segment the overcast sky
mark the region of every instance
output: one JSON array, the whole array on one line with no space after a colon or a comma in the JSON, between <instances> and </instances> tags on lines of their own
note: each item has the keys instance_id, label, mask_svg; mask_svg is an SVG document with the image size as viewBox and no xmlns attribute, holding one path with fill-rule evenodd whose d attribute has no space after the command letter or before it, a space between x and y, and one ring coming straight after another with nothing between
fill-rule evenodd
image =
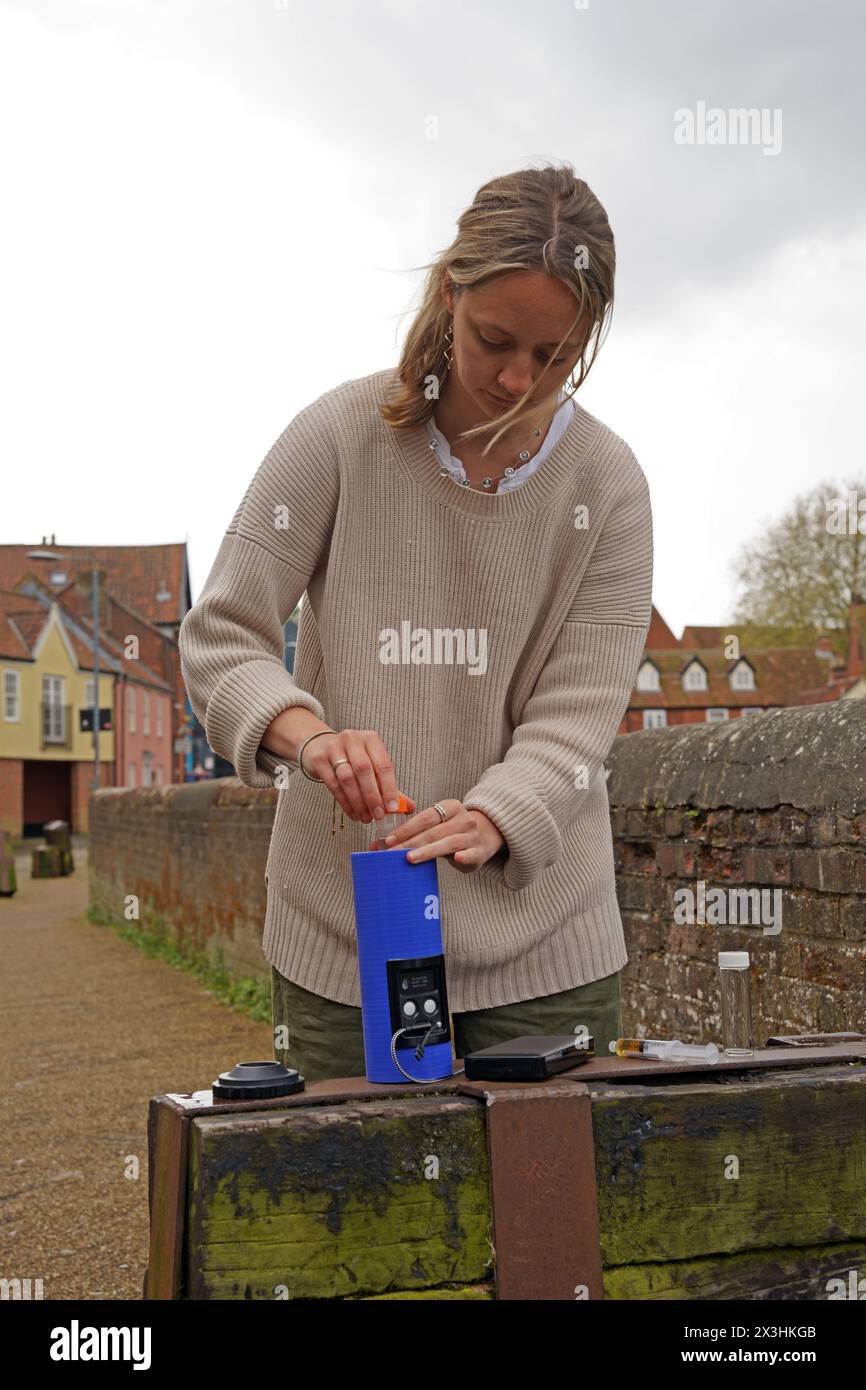
<instances>
[{"instance_id":1,"label":"overcast sky","mask_svg":"<svg viewBox=\"0 0 866 1390\"><path fill-rule=\"evenodd\" d=\"M0 182L4 204L0 227L0 456L4 473L0 542L146 543L189 540L194 600L248 482L268 448L296 412L332 385L394 364L421 285L420 267L453 240L456 218L488 178L547 160L569 160L606 207L617 243L618 270L613 325L578 399L632 446L651 484L655 543L654 601L672 628L729 621L736 595L730 565L736 551L821 478L865 477L862 416L866 291L863 65L866 4L855 0L534 0L0 0ZM766 124L752 139L713 144L676 142L683 109L699 117L705 111L758 108Z\"/></svg>"}]
</instances>

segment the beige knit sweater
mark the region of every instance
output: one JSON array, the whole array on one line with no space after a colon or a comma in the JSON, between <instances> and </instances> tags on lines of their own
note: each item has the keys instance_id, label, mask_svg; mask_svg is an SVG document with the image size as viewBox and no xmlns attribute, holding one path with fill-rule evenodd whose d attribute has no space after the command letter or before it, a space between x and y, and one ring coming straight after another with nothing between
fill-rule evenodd
<instances>
[{"instance_id":1,"label":"beige knit sweater","mask_svg":"<svg viewBox=\"0 0 866 1390\"><path fill-rule=\"evenodd\" d=\"M628 961L617 901L604 763L632 691L651 615L652 522L648 483L632 451L616 434L579 406L564 436L520 489L491 496L442 475L423 426L394 431L375 410L394 375L390 369L336 386L299 412L268 451L226 531L204 589L179 629L180 657L190 700L213 748L231 762L243 784L266 789L283 772L268 859L263 953L280 972L307 990L347 1004L360 1005L350 854L368 847L372 826L349 820L332 835L333 799L326 788L259 746L265 729L282 708L302 704L334 728L374 728L392 756L398 785L423 809L446 797L483 811L499 828L507 843L493 859L471 874L437 858L450 1007L456 1013L556 993L613 973ZM293 677L284 667L283 626L304 594Z\"/></svg>"}]
</instances>

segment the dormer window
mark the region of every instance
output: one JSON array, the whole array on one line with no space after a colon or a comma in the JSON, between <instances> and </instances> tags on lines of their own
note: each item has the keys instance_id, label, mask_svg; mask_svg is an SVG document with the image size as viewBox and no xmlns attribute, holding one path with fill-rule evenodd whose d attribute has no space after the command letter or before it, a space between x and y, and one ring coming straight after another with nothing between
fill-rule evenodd
<instances>
[{"instance_id":1,"label":"dormer window","mask_svg":"<svg viewBox=\"0 0 866 1390\"><path fill-rule=\"evenodd\" d=\"M730 673L730 682L732 689L743 690L755 690L754 671L747 661L740 660Z\"/></svg>"},{"instance_id":2,"label":"dormer window","mask_svg":"<svg viewBox=\"0 0 866 1390\"><path fill-rule=\"evenodd\" d=\"M692 661L683 673L682 682L685 691L707 691L706 671L698 661Z\"/></svg>"},{"instance_id":3,"label":"dormer window","mask_svg":"<svg viewBox=\"0 0 866 1390\"><path fill-rule=\"evenodd\" d=\"M658 692L660 688L659 674L658 670L651 661L645 661L641 666L638 673L636 683L636 689L642 691Z\"/></svg>"}]
</instances>

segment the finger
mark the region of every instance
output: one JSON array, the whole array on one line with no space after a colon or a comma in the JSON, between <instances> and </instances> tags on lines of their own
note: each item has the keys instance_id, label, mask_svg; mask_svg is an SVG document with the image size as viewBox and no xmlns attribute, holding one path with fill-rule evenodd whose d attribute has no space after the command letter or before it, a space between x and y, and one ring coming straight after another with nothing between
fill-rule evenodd
<instances>
[{"instance_id":1,"label":"finger","mask_svg":"<svg viewBox=\"0 0 866 1390\"><path fill-rule=\"evenodd\" d=\"M321 780L331 794L339 803L344 813L354 819L353 807L343 788L338 775L341 769L333 770L333 764L347 755L340 735L334 735L331 740L317 739L311 744L304 756L304 765L310 775Z\"/></svg>"},{"instance_id":2,"label":"finger","mask_svg":"<svg viewBox=\"0 0 866 1390\"><path fill-rule=\"evenodd\" d=\"M371 730L366 736L366 748L372 766L378 800L375 810L377 820L386 813L398 810L400 794L396 781L395 771L386 747L377 732Z\"/></svg>"},{"instance_id":3,"label":"finger","mask_svg":"<svg viewBox=\"0 0 866 1390\"><path fill-rule=\"evenodd\" d=\"M385 837L387 844L391 847L408 842L428 830L442 823L441 818L436 810L429 809L406 821L395 830Z\"/></svg>"},{"instance_id":4,"label":"finger","mask_svg":"<svg viewBox=\"0 0 866 1390\"><path fill-rule=\"evenodd\" d=\"M476 847L468 847L463 849L456 851L454 857L458 865L473 866L480 862L482 852L480 848Z\"/></svg>"},{"instance_id":5,"label":"finger","mask_svg":"<svg viewBox=\"0 0 866 1390\"><path fill-rule=\"evenodd\" d=\"M383 819L385 812L374 767L367 746L367 741L370 735L367 731L353 731L345 731L343 736L348 748L353 773L357 783L361 806L366 814L359 817L363 820Z\"/></svg>"},{"instance_id":6,"label":"finger","mask_svg":"<svg viewBox=\"0 0 866 1390\"><path fill-rule=\"evenodd\" d=\"M378 734L367 729L353 734L353 746L352 767L370 820L383 820L385 815L385 801L396 801L396 796L382 796L381 780L393 779L393 767L386 748Z\"/></svg>"},{"instance_id":7,"label":"finger","mask_svg":"<svg viewBox=\"0 0 866 1390\"><path fill-rule=\"evenodd\" d=\"M321 761L315 770L335 796L348 816L354 820L371 820L358 786L352 764L353 751L344 733L339 745L331 744L324 750L324 754L317 754ZM334 772L333 763L340 763ZM349 759L341 762L340 759Z\"/></svg>"},{"instance_id":8,"label":"finger","mask_svg":"<svg viewBox=\"0 0 866 1390\"><path fill-rule=\"evenodd\" d=\"M464 832L469 829L478 829L471 817L467 823L462 803L454 801L440 803L446 811L452 806L452 813L448 815L447 821L443 821L438 811L433 807L429 808L405 822L384 839L390 847L400 844L405 844L431 830L438 830L439 826L448 824L450 833L457 833L458 828ZM459 826L454 825L461 813Z\"/></svg>"},{"instance_id":9,"label":"finger","mask_svg":"<svg viewBox=\"0 0 866 1390\"><path fill-rule=\"evenodd\" d=\"M422 862L427 859L441 855L450 855L461 849L468 848L466 834L450 834L443 837L429 841L425 844L419 845L409 849L406 857L411 862Z\"/></svg>"},{"instance_id":10,"label":"finger","mask_svg":"<svg viewBox=\"0 0 866 1390\"><path fill-rule=\"evenodd\" d=\"M342 732L349 752L349 758L352 769L353 784L349 788L349 795L353 795L357 808L357 818L367 824L374 820L381 820L385 813L373 767L367 748L367 731L346 730Z\"/></svg>"},{"instance_id":11,"label":"finger","mask_svg":"<svg viewBox=\"0 0 866 1390\"><path fill-rule=\"evenodd\" d=\"M374 731L365 731L365 746L371 769L369 789L362 784L362 790L367 797L369 808L375 819L380 820L391 810L397 810L399 803L399 796L394 769L388 751L379 735Z\"/></svg>"}]
</instances>

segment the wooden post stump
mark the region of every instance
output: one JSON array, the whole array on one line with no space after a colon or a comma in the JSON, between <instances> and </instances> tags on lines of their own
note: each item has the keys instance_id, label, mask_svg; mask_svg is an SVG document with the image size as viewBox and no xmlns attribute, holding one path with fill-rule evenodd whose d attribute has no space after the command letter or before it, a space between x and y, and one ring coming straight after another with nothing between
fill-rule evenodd
<instances>
[{"instance_id":1,"label":"wooden post stump","mask_svg":"<svg viewBox=\"0 0 866 1390\"><path fill-rule=\"evenodd\" d=\"M66 876L74 872L74 861L69 826L68 822L61 820L55 820L45 824L43 828L47 844L51 846L56 846L59 851L59 876Z\"/></svg>"},{"instance_id":2,"label":"wooden post stump","mask_svg":"<svg viewBox=\"0 0 866 1390\"><path fill-rule=\"evenodd\" d=\"M31 877L36 878L44 878L61 876L61 851L57 846L51 845L35 847L32 852L32 861Z\"/></svg>"},{"instance_id":3,"label":"wooden post stump","mask_svg":"<svg viewBox=\"0 0 866 1390\"><path fill-rule=\"evenodd\" d=\"M17 890L17 882L14 853L8 832L2 831L0 835L0 896L13 896Z\"/></svg>"}]
</instances>

